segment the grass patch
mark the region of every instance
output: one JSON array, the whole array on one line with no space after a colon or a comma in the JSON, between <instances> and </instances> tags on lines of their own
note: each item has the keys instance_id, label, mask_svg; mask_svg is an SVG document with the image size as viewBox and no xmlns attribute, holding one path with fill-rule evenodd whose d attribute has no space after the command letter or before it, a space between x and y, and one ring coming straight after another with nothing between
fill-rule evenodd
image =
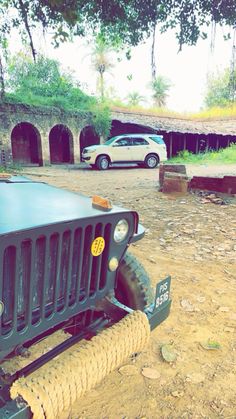
<instances>
[{"instance_id":1,"label":"grass patch","mask_svg":"<svg viewBox=\"0 0 236 419\"><path fill-rule=\"evenodd\" d=\"M186 150L179 152L177 156L170 159L169 162L175 164L173 163L188 164L186 163L193 164L236 164L236 144L232 144L228 147L217 151L211 151L204 153L194 154Z\"/></svg>"},{"instance_id":2,"label":"grass patch","mask_svg":"<svg viewBox=\"0 0 236 419\"><path fill-rule=\"evenodd\" d=\"M144 115L156 116L173 118L186 119L188 119L187 118L186 114L182 114L175 111L170 110L166 108L154 108L150 107L150 108L143 107L140 105L133 106L124 104L120 102L108 102L110 101L106 102L113 112L117 111L124 112L126 111L134 113L136 113Z\"/></svg>"},{"instance_id":3,"label":"grass patch","mask_svg":"<svg viewBox=\"0 0 236 419\"><path fill-rule=\"evenodd\" d=\"M23 167L22 166L18 164L12 163L13 164L8 164L5 166L0 165L0 173L6 173L17 174L23 171Z\"/></svg>"},{"instance_id":4,"label":"grass patch","mask_svg":"<svg viewBox=\"0 0 236 419\"><path fill-rule=\"evenodd\" d=\"M235 118L236 116L236 105L230 105L232 106L220 107L215 107L208 109L203 110L195 114L189 114L189 117L195 119L199 118L206 119L214 119L231 118Z\"/></svg>"}]
</instances>

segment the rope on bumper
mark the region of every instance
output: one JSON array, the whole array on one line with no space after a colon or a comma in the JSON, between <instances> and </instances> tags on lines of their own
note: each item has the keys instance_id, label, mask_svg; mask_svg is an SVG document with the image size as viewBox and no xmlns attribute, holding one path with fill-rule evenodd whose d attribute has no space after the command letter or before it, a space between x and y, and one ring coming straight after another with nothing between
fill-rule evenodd
<instances>
[{"instance_id":1,"label":"rope on bumper","mask_svg":"<svg viewBox=\"0 0 236 419\"><path fill-rule=\"evenodd\" d=\"M75 345L49 362L26 378L21 378L14 383L11 388L11 397L15 398L20 395L26 401L30 407L35 419L53 419L60 418L63 412L70 412L72 406L76 400L97 384L111 372L118 367L134 352L139 352L144 348L148 341L150 336L150 328L148 320L145 314L140 311L134 311L113 326L103 331L89 341L84 341Z\"/></svg>"}]
</instances>

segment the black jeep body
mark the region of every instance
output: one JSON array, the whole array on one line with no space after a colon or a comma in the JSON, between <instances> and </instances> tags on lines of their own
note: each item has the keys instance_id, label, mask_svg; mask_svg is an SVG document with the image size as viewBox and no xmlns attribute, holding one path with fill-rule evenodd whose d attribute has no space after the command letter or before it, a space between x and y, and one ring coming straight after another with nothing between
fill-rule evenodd
<instances>
[{"instance_id":1,"label":"black jeep body","mask_svg":"<svg viewBox=\"0 0 236 419\"><path fill-rule=\"evenodd\" d=\"M71 334L81 333L84 327L88 328L108 320L109 316L106 312L105 306L102 314L101 305L107 298L120 310L125 312L126 308L116 300L116 295L118 269L111 269L109 262L113 259L118 261L118 266L122 263L129 245L144 236L144 228L138 224L138 213L115 206L111 208L94 206L91 198L47 185L42 182L35 182L21 176L13 176L0 180L0 361L17 353L44 336L76 320L76 332ZM0 396L0 417L30 417L29 409L12 403L9 398L9 394L3 384L9 385L26 372L19 371L9 379L5 377L2 370L2 392ZM160 300L160 286L155 301L145 307L152 329L169 315L171 301L169 296ZM124 219L128 224L128 233L122 242L114 241L114 232L119 221ZM10 414L5 415L6 408ZM102 249L98 249L102 242ZM125 299L121 303L128 303ZM48 361L46 356L43 362ZM27 374L31 373L28 367ZM34 365L32 370L38 367Z\"/></svg>"}]
</instances>

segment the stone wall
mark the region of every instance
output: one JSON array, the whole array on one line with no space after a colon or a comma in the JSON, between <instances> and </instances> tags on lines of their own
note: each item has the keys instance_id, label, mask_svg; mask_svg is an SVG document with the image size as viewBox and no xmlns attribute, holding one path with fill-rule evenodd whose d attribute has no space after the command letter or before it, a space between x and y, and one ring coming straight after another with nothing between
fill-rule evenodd
<instances>
[{"instance_id":1,"label":"stone wall","mask_svg":"<svg viewBox=\"0 0 236 419\"><path fill-rule=\"evenodd\" d=\"M195 190L203 190L207 191L218 192L228 194L236 194L236 176L225 176L222 178L206 177L202 177L194 176L189 183L189 188Z\"/></svg>"},{"instance_id":2,"label":"stone wall","mask_svg":"<svg viewBox=\"0 0 236 419\"><path fill-rule=\"evenodd\" d=\"M80 161L80 133L83 128L89 124L89 113L69 113L61 111L58 109L51 109L24 105L8 104L6 105L0 105L0 148L3 148L7 150L11 150L11 135L12 131L17 124L24 122L32 124L38 131L40 135L42 150L42 154L43 164L47 164L50 162L49 143L49 134L51 130L55 125L62 124L68 128L71 131L73 139L74 159L75 163Z\"/></svg>"}]
</instances>

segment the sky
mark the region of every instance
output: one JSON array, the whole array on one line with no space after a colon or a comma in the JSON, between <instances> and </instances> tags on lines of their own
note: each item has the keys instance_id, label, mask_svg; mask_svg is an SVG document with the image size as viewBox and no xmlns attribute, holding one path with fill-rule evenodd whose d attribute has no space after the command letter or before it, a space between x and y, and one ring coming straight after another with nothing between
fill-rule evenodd
<instances>
[{"instance_id":1,"label":"sky","mask_svg":"<svg viewBox=\"0 0 236 419\"><path fill-rule=\"evenodd\" d=\"M157 67L157 73L169 79L171 83L167 105L168 109L178 112L198 112L203 106L207 74L213 71L221 70L230 65L230 61L232 52L232 40L224 41L223 36L228 30L218 27L216 33L215 48L213 53L210 49L210 37L206 40L199 40L196 46L184 46L182 51L178 53L178 46L174 31L170 30L164 34L157 33L155 54ZM123 57L121 62L117 62L117 56L112 56L115 65L110 74L105 75L106 86L113 95L125 100L130 92L136 91L148 100L142 104L147 107L151 105L151 92L150 88L151 72L151 38L147 42L131 49L131 60L129 61ZM48 38L40 38L40 48L45 54L60 61L63 68L69 67L74 70L76 76L81 83L87 94L96 94L96 84L97 76L92 68L91 59L91 46L87 45L85 39L74 38L73 43L69 43L61 44L59 48L54 49L50 43ZM132 74L132 79L130 82L126 76Z\"/></svg>"}]
</instances>

